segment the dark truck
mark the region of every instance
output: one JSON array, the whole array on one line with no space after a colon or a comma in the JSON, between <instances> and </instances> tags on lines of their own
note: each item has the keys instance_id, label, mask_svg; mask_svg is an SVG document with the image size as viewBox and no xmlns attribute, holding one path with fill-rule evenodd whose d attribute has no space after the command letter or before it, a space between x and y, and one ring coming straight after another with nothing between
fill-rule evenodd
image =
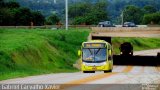
<instances>
[{"instance_id":1,"label":"dark truck","mask_svg":"<svg viewBox=\"0 0 160 90\"><path fill-rule=\"evenodd\" d=\"M128 42L125 42L119 46L121 47L119 48L121 53L120 54L120 55L125 56L133 56L133 48L132 44Z\"/></svg>"},{"instance_id":2,"label":"dark truck","mask_svg":"<svg viewBox=\"0 0 160 90\"><path fill-rule=\"evenodd\" d=\"M111 21L103 21L98 23L98 27L115 27Z\"/></svg>"}]
</instances>

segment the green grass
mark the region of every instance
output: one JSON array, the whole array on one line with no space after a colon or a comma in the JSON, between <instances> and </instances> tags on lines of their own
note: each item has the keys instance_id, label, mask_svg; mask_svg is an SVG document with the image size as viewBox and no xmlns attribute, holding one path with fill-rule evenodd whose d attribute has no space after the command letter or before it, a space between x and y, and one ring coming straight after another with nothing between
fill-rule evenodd
<instances>
[{"instance_id":1,"label":"green grass","mask_svg":"<svg viewBox=\"0 0 160 90\"><path fill-rule=\"evenodd\" d=\"M84 30L75 29L77 30L72 30L72 29L67 31L63 30L58 30L54 31L52 30L32 29L26 30L28 29L0 29L0 80L8 79L11 78L22 77L32 75L42 74L49 73L70 72L78 71L78 70L72 67L78 58L77 54L77 50L80 49L81 43L84 41L86 41L89 34L89 30L83 29Z\"/></svg>"},{"instance_id":2,"label":"green grass","mask_svg":"<svg viewBox=\"0 0 160 90\"><path fill-rule=\"evenodd\" d=\"M133 45L134 49L133 47L134 51L144 50L151 49L153 49L160 48L160 38L112 38L112 42L114 51L115 54L119 54L120 53L119 48L120 44L122 44L124 42L129 42Z\"/></svg>"}]
</instances>

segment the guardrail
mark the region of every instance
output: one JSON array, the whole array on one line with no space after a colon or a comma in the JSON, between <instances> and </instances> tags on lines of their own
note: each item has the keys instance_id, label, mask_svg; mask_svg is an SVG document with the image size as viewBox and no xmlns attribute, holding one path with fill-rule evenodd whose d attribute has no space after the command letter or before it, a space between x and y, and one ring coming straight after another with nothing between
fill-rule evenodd
<instances>
[{"instance_id":1,"label":"guardrail","mask_svg":"<svg viewBox=\"0 0 160 90\"><path fill-rule=\"evenodd\" d=\"M0 26L0 28L20 28L27 29L36 28L40 28L44 29L58 27L55 25L46 25L42 26Z\"/></svg>"},{"instance_id":2,"label":"guardrail","mask_svg":"<svg viewBox=\"0 0 160 90\"><path fill-rule=\"evenodd\" d=\"M56 25L45 25L43 26L0 26L0 28L20 28L29 29L34 28L32 29L36 28L47 29L58 28L62 28L62 29L66 27L63 25L60 26ZM90 29L92 27L96 27L96 25L69 25L70 28L89 28Z\"/></svg>"}]
</instances>

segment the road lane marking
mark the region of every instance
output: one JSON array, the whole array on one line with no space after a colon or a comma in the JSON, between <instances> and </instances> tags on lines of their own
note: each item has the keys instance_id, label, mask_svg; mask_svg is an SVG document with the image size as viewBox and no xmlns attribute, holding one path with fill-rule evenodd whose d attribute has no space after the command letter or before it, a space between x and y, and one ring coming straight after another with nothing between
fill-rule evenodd
<instances>
[{"instance_id":1,"label":"road lane marking","mask_svg":"<svg viewBox=\"0 0 160 90\"><path fill-rule=\"evenodd\" d=\"M160 72L160 66L158 66L156 67L158 72Z\"/></svg>"},{"instance_id":2,"label":"road lane marking","mask_svg":"<svg viewBox=\"0 0 160 90\"><path fill-rule=\"evenodd\" d=\"M103 78L109 77L118 73L102 73L104 74L100 74L88 77L80 79L81 80L77 80L66 83L67 84L84 84L91 81L97 80Z\"/></svg>"},{"instance_id":3,"label":"road lane marking","mask_svg":"<svg viewBox=\"0 0 160 90\"><path fill-rule=\"evenodd\" d=\"M143 66L139 73L136 75L136 77L134 76L134 78L133 77L129 77L125 79L119 80L114 83L120 83L125 81L128 81L132 79L136 78L144 72L144 67ZM105 90L105 88L112 89L112 87L114 87L116 85L110 84L110 85L107 85L107 88L106 85L104 85L100 87L91 90ZM129 71L129 69L127 69L123 71ZM131 67L128 66L130 69L131 70ZM136 87L135 87L136 88ZM135 90L136 90L136 89Z\"/></svg>"},{"instance_id":4,"label":"road lane marking","mask_svg":"<svg viewBox=\"0 0 160 90\"><path fill-rule=\"evenodd\" d=\"M129 69L124 69L124 71L131 71L127 73L119 73L119 74L113 76L114 76L108 79L102 79L102 80L99 80L97 81L98 83L101 83L101 81L102 81L103 83L118 83L119 82L125 81L125 80L130 78L130 79L133 78L134 76L131 77L128 77L129 73L134 73L134 72L132 72L133 69L131 69L132 67L128 66L127 68L129 67ZM136 72L136 74L143 73L144 67L137 68L139 69L138 72ZM93 82L93 83L96 83L96 81ZM137 70L137 69L134 69ZM134 67L133 67L134 68ZM135 68L136 68L136 67ZM108 80L108 81L107 81ZM106 81L106 82L105 82Z\"/></svg>"},{"instance_id":5,"label":"road lane marking","mask_svg":"<svg viewBox=\"0 0 160 90\"><path fill-rule=\"evenodd\" d=\"M133 68L133 66L128 66L122 71L124 72L128 72L132 70Z\"/></svg>"},{"instance_id":6,"label":"road lane marking","mask_svg":"<svg viewBox=\"0 0 160 90\"><path fill-rule=\"evenodd\" d=\"M127 67L125 66L118 66L112 70L114 71L112 72L121 72Z\"/></svg>"},{"instance_id":7,"label":"road lane marking","mask_svg":"<svg viewBox=\"0 0 160 90\"><path fill-rule=\"evenodd\" d=\"M67 84L82 84L96 80L104 78L107 78L113 75L118 74L119 73L113 72L111 73L105 73L92 76L91 76L77 80L72 81L70 82L65 83ZM132 70L133 68L133 66L128 66L121 72L128 72Z\"/></svg>"},{"instance_id":8,"label":"road lane marking","mask_svg":"<svg viewBox=\"0 0 160 90\"><path fill-rule=\"evenodd\" d=\"M93 81L104 78L112 77L111 76L119 74L117 72L113 72L111 73L105 73L92 76L91 76L77 80L75 80L65 83L62 85L61 84L61 89L63 90L64 89L73 87L78 86L81 84L83 84ZM133 66L128 66L121 72L128 72L132 70Z\"/></svg>"},{"instance_id":9,"label":"road lane marking","mask_svg":"<svg viewBox=\"0 0 160 90\"><path fill-rule=\"evenodd\" d=\"M56 79L54 78L49 77L49 79L41 80L41 78L38 82L37 80L36 83L40 83L47 82L49 80L55 81L53 80L66 78L70 76L72 76L70 74L68 75L60 76L56 77ZM72 75L77 76L79 75L79 72L76 72L72 74Z\"/></svg>"},{"instance_id":10,"label":"road lane marking","mask_svg":"<svg viewBox=\"0 0 160 90\"><path fill-rule=\"evenodd\" d=\"M158 66L158 70L160 73L160 66Z\"/></svg>"},{"instance_id":11,"label":"road lane marking","mask_svg":"<svg viewBox=\"0 0 160 90\"><path fill-rule=\"evenodd\" d=\"M112 75L117 74L116 72L111 72L113 73L107 73L99 74L92 76L86 77L78 80L74 80L66 83L64 84L82 84L92 81L102 78L108 77ZM117 68L117 66L114 67ZM84 74L83 72L82 74ZM86 74L87 74L87 73L86 72ZM88 72L88 74L89 74L89 73Z\"/></svg>"},{"instance_id":12,"label":"road lane marking","mask_svg":"<svg viewBox=\"0 0 160 90\"><path fill-rule=\"evenodd\" d=\"M70 82L64 83L65 84L61 85L61 89L64 90L62 89L67 89L70 90L68 89L76 86L80 86L80 84L84 84L88 82L89 82L103 78L109 77L113 75L118 74L116 73L112 72L114 73L105 73L92 76L84 78L77 80L75 80Z\"/></svg>"},{"instance_id":13,"label":"road lane marking","mask_svg":"<svg viewBox=\"0 0 160 90\"><path fill-rule=\"evenodd\" d=\"M156 67L157 66L152 66L151 70L152 68L153 70L151 71L156 72L158 71Z\"/></svg>"},{"instance_id":14,"label":"road lane marking","mask_svg":"<svg viewBox=\"0 0 160 90\"><path fill-rule=\"evenodd\" d=\"M135 74L137 75L133 77L135 78L131 77L128 77L128 78L124 80L120 80L115 83L120 83L124 81L128 81L132 79L135 79L136 78L144 72L144 68L143 66L139 73Z\"/></svg>"}]
</instances>

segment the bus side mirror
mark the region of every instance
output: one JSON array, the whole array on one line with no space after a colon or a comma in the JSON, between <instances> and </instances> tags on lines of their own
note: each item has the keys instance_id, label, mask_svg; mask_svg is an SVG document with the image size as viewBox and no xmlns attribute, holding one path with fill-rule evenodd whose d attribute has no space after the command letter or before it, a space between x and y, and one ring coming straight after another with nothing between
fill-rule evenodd
<instances>
[{"instance_id":1,"label":"bus side mirror","mask_svg":"<svg viewBox=\"0 0 160 90\"><path fill-rule=\"evenodd\" d=\"M81 50L78 50L78 56L81 56Z\"/></svg>"},{"instance_id":2,"label":"bus side mirror","mask_svg":"<svg viewBox=\"0 0 160 90\"><path fill-rule=\"evenodd\" d=\"M112 54L111 50L108 51L109 55L113 55Z\"/></svg>"}]
</instances>

